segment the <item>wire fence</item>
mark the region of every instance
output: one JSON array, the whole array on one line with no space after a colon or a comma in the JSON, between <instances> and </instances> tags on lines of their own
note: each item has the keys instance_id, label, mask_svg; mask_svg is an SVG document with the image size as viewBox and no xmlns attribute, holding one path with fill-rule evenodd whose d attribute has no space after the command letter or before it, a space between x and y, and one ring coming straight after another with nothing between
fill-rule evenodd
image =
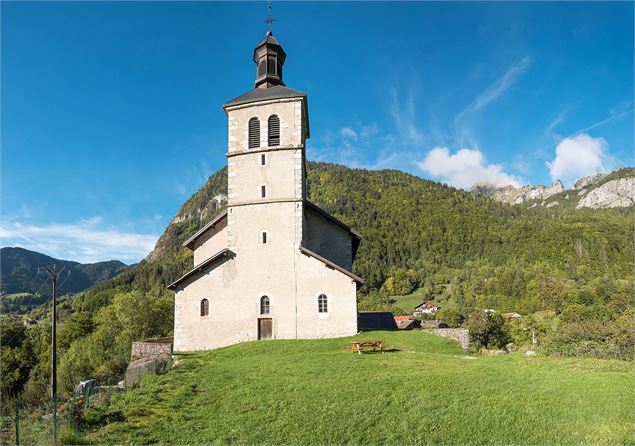
<instances>
[{"instance_id":1,"label":"wire fence","mask_svg":"<svg viewBox=\"0 0 635 446\"><path fill-rule=\"evenodd\" d=\"M112 379L101 385L95 380L82 381L68 399L56 402L52 401L44 404L28 404L14 396L3 394L0 400L0 445L14 445L77 444L82 441L81 434L91 430L95 423L101 422L96 414L88 409L101 404L108 405L113 394L140 384L145 376L164 373L173 366L173 355L151 356L130 364L123 378L123 382ZM125 386L117 383L125 382Z\"/></svg>"},{"instance_id":2,"label":"wire fence","mask_svg":"<svg viewBox=\"0 0 635 446\"><path fill-rule=\"evenodd\" d=\"M113 394L122 390L116 383L110 381L105 385L85 386L74 391L68 401L62 401L56 404L53 400L44 404L32 405L24 403L17 398L4 395L0 410L0 445L18 445L77 444L73 439L73 434L86 428L85 416L89 407L102 403L108 403Z\"/></svg>"}]
</instances>

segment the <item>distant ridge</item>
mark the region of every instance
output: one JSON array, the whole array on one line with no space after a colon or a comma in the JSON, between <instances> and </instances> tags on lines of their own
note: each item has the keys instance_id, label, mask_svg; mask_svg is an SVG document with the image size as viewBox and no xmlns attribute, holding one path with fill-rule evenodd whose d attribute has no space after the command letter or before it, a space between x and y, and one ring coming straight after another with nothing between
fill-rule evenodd
<instances>
[{"instance_id":1,"label":"distant ridge","mask_svg":"<svg viewBox=\"0 0 635 446\"><path fill-rule=\"evenodd\" d=\"M36 293L39 289L39 294L46 295L50 294L50 287L40 287L46 277L41 271L38 275L38 267L44 264L56 264L66 267L70 274L64 272L60 279L59 295L82 291L97 283L110 279L127 270L129 267L120 261L114 260L88 264L82 264L78 262L58 259L33 251L16 247L5 247L0 249L0 291L3 295L21 293Z\"/></svg>"},{"instance_id":2,"label":"distant ridge","mask_svg":"<svg viewBox=\"0 0 635 446\"><path fill-rule=\"evenodd\" d=\"M635 204L635 168L627 167L617 169L610 173L599 173L578 179L570 189L566 189L560 180L554 181L551 186L537 185L518 188L509 185L501 186L486 184L476 184L471 191L503 203L533 207L539 206L546 207L562 206L579 208L602 208L629 207Z\"/></svg>"}]
</instances>

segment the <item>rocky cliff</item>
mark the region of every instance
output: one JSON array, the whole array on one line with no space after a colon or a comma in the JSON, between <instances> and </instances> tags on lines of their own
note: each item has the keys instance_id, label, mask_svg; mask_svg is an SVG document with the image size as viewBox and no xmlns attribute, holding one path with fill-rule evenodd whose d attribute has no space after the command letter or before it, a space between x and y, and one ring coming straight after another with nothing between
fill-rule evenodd
<instances>
[{"instance_id":1,"label":"rocky cliff","mask_svg":"<svg viewBox=\"0 0 635 446\"><path fill-rule=\"evenodd\" d=\"M635 204L635 168L622 168L609 173L599 173L578 179L570 189L566 189L560 180L554 181L551 186L526 186L519 188L512 186L475 185L471 191L486 196L500 202L517 205L524 204L530 207L540 206L545 207L551 207L563 205L572 206L578 209L583 208L629 207Z\"/></svg>"},{"instance_id":2,"label":"rocky cliff","mask_svg":"<svg viewBox=\"0 0 635 446\"><path fill-rule=\"evenodd\" d=\"M635 177L628 177L612 180L607 182L598 187L591 190L583 196L577 204L576 208L581 208L585 207L590 208L628 207L635 204Z\"/></svg>"}]
</instances>

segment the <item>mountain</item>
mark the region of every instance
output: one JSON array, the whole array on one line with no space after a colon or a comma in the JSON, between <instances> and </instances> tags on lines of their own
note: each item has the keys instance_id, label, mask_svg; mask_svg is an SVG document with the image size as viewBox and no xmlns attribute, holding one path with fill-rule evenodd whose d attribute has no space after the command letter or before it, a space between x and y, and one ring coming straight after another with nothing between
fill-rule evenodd
<instances>
[{"instance_id":1,"label":"mountain","mask_svg":"<svg viewBox=\"0 0 635 446\"><path fill-rule=\"evenodd\" d=\"M419 282L426 282L425 276L442 268L460 269L471 262L480 262L495 267L507 265L536 265L555 271L566 270L572 277L581 264L589 265L594 276L603 274L607 269L613 269L619 278L631 271L634 248L630 231L632 224L630 212L609 209L533 208L507 205L480 195L423 179L400 171L353 169L339 165L309 162L307 166L309 199L364 235L354 266L354 272L366 280L363 290L377 289L399 269L421 271ZM208 179L207 183L184 204L160 237L153 251L144 261L112 280L98 285L91 290L92 294L137 290L147 291L159 295L171 295L164 287L192 267L192 254L181 244L223 209L224 202L214 198L226 195L227 171L223 168Z\"/></svg>"},{"instance_id":2,"label":"mountain","mask_svg":"<svg viewBox=\"0 0 635 446\"><path fill-rule=\"evenodd\" d=\"M122 262L114 260L89 264L82 264L77 262L57 259L37 252L15 247L5 247L0 249L0 291L2 295L19 293L40 294L49 297L51 290L50 284L42 286L47 276L42 269L38 274L38 268L42 265L49 265L56 264L67 269L60 275L58 293L60 295L82 291L100 282L110 279L130 268Z\"/></svg>"},{"instance_id":3,"label":"mountain","mask_svg":"<svg viewBox=\"0 0 635 446\"><path fill-rule=\"evenodd\" d=\"M602 208L629 207L635 204L635 168L622 168L609 173L600 173L578 179L570 189L566 189L560 180L556 180L550 187L541 185L518 188L509 185L501 186L482 184L475 185L471 191L503 203L521 205L532 207L540 206L547 207L562 206L579 208Z\"/></svg>"},{"instance_id":4,"label":"mountain","mask_svg":"<svg viewBox=\"0 0 635 446\"><path fill-rule=\"evenodd\" d=\"M513 204L521 204L529 200L544 200L565 190L563 183L558 179L549 187L541 185L535 186L525 186L521 188L517 188L511 185L501 186L485 184L477 184L470 191L480 194L504 203Z\"/></svg>"},{"instance_id":5,"label":"mountain","mask_svg":"<svg viewBox=\"0 0 635 446\"><path fill-rule=\"evenodd\" d=\"M632 295L635 284L635 242L632 231L632 208L591 209L568 206L540 207L514 206L395 170L352 169L341 165L311 162L307 164L308 199L364 235L352 270L366 281L358 292L358 309L400 311L393 296L417 295L459 315L476 314L483 308L518 312L531 320L544 352L560 355L629 359L635 358ZM186 201L162 234L153 251L143 261L112 278L59 301L61 326L68 324L60 354L60 379L68 391L88 377L119 379L130 358L131 340L171 335L173 294L165 287L194 266L191 252L181 244L224 209L227 190L227 168L212 175L201 189ZM31 369L24 367L25 395L43 395L48 378L47 367L39 364ZM31 319L45 319L44 306L31 311ZM25 356L47 358L45 349ZM513 335L527 342L528 331L520 331ZM37 330L27 330L27 335L36 336ZM35 340L27 344L34 348L40 345Z\"/></svg>"}]
</instances>

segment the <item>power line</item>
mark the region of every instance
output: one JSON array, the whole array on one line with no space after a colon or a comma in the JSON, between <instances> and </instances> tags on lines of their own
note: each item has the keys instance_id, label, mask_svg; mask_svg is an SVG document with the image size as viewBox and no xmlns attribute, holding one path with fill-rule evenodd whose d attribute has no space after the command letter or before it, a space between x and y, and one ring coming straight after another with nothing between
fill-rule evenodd
<instances>
[{"instance_id":1,"label":"power line","mask_svg":"<svg viewBox=\"0 0 635 446\"><path fill-rule=\"evenodd\" d=\"M64 284L69 278L71 274L71 270L69 269L67 269L68 274L67 275L67 276L58 287L60 290Z\"/></svg>"},{"instance_id":2,"label":"power line","mask_svg":"<svg viewBox=\"0 0 635 446\"><path fill-rule=\"evenodd\" d=\"M53 404L53 420L54 440L54 444L57 444L57 361L56 338L56 303L57 281L62 271L66 268L64 267L57 272L56 264L52 264L52 271L47 265L42 265L48 272L52 280L52 354L51 389Z\"/></svg>"},{"instance_id":3,"label":"power line","mask_svg":"<svg viewBox=\"0 0 635 446\"><path fill-rule=\"evenodd\" d=\"M35 298L49 279L48 275L42 283L36 292L26 299L25 303L22 304L29 307L30 302ZM10 344L15 338L19 333L20 332L16 332L5 344ZM38 273L39 275L40 268L38 268Z\"/></svg>"}]
</instances>

